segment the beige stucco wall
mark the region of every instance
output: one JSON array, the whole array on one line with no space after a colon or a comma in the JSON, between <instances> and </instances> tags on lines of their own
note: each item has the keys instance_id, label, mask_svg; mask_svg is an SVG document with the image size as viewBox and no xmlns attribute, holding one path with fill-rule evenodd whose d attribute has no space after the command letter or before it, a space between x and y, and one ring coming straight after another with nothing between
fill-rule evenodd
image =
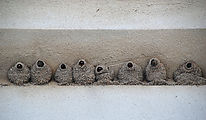
<instances>
[{"instance_id":1,"label":"beige stucco wall","mask_svg":"<svg viewBox=\"0 0 206 120\"><path fill-rule=\"evenodd\" d=\"M168 77L172 78L172 74L180 64L184 62L184 60L194 60L200 65L203 70L205 77L206 75L206 66L205 62L206 56L206 29L186 30L20 30L0 29L0 75L1 79L7 80L7 71L11 65L20 60L30 66L39 58L44 60L52 67L54 72L59 63L65 62L72 66L78 59L83 58L89 61L92 65L103 64L107 64L113 66L114 69L117 70L119 65L123 62L128 60L132 60L143 67L146 65L148 60L152 57L158 57L166 66L168 73Z\"/></svg>"},{"instance_id":2,"label":"beige stucco wall","mask_svg":"<svg viewBox=\"0 0 206 120\"><path fill-rule=\"evenodd\" d=\"M123 61L132 60L144 67L150 57L159 57L166 66L168 73L168 77L172 78L172 73L185 59L191 59L197 62L202 68L206 77L206 66L205 62L206 56L206 6L206 0L152 0L148 1L142 0L112 0L106 1L90 0L88 1L82 0L15 0L11 1L7 0L0 0L0 77L1 81L7 81L6 73L11 65L18 61L24 62L30 66L39 58L45 60L54 70L60 62L66 62L70 65L74 64L79 58L84 58L93 64L105 63L112 66L117 71L118 67Z\"/></svg>"}]
</instances>

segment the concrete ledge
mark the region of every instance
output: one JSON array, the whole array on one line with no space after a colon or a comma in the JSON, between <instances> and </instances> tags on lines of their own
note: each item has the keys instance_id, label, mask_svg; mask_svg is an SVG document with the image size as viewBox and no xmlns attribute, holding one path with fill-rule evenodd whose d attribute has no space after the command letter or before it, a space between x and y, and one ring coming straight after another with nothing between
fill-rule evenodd
<instances>
[{"instance_id":1,"label":"concrete ledge","mask_svg":"<svg viewBox=\"0 0 206 120\"><path fill-rule=\"evenodd\" d=\"M86 86L88 87L80 86L65 86L67 87L59 86L55 86L51 85L49 86L38 86L20 87L12 86L4 87L0 87L0 119L5 120L58 120L56 119L66 120L70 119L75 120L83 119L96 120L124 120L126 119L135 120L137 119L142 120L205 120L206 118L205 113L206 115L206 86L135 86Z\"/></svg>"}]
</instances>

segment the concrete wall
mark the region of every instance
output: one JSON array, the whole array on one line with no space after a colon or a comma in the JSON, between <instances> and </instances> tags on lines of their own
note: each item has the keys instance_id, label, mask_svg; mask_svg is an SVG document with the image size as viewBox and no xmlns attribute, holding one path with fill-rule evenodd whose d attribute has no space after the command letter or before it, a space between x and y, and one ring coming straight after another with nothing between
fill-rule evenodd
<instances>
[{"instance_id":1,"label":"concrete wall","mask_svg":"<svg viewBox=\"0 0 206 120\"><path fill-rule=\"evenodd\" d=\"M206 28L206 21L205 23L206 16L206 7L205 9L206 1L204 0L139 0L105 0L101 1L97 0L34 0L36 1L30 0L0 0L0 28L6 28L29 29L177 29Z\"/></svg>"},{"instance_id":2,"label":"concrete wall","mask_svg":"<svg viewBox=\"0 0 206 120\"><path fill-rule=\"evenodd\" d=\"M181 1L175 0L141 1L131 0L130 1L122 0L100 1L94 0L89 1L63 0L56 1L52 0L27 0L29 1L19 0L14 1L0 0L0 58L0 73L1 79L6 79L6 73L9 67L17 61L22 61L31 66L36 59L40 58L46 60L54 70L61 61L66 62L70 65L74 64L78 59L83 58L89 60L92 64L105 63L111 65L120 63L127 60L133 60L144 67L150 57L156 56L160 58L167 67L168 73L168 77L171 78L174 71L184 60L191 59L195 61L202 67L204 75L206 75L206 67L205 63L206 55L206 21L205 23L206 15L206 0L185 0Z\"/></svg>"},{"instance_id":3,"label":"concrete wall","mask_svg":"<svg viewBox=\"0 0 206 120\"><path fill-rule=\"evenodd\" d=\"M46 60L54 70L60 62L66 62L70 65L74 64L79 58L84 58L93 64L106 63L110 65L119 64L127 60L133 60L144 68L149 58L156 56L160 58L166 66L168 71L168 77L171 78L174 71L184 60L191 59L195 61L202 67L204 75L206 75L206 66L205 62L206 56L206 21L205 23L206 15L206 0L185 0L181 1L175 0L141 1L131 0L119 0L101 1L93 0L89 1L63 0L58 1L54 0L27 0L29 1L19 0L13 1L1 0L0 4L0 73L1 79L6 80L6 73L9 67L17 61L22 61L30 66L39 58ZM115 67L116 71L119 68Z\"/></svg>"},{"instance_id":4,"label":"concrete wall","mask_svg":"<svg viewBox=\"0 0 206 120\"><path fill-rule=\"evenodd\" d=\"M124 120L205 120L206 118L205 113L206 115L206 86L197 87L195 86L191 87L191 86L184 87L180 86L172 87L158 86L160 87L150 86L99 86L85 87L81 86L77 87L67 86L63 87L55 86L43 86L15 87L9 86L11 87L0 87L1 94L0 105L0 120L55 120L59 119L64 120Z\"/></svg>"},{"instance_id":5,"label":"concrete wall","mask_svg":"<svg viewBox=\"0 0 206 120\"><path fill-rule=\"evenodd\" d=\"M150 58L155 56L159 57L166 66L167 67L168 75L171 79L173 73L180 64L184 62L184 60L190 59L196 61L202 68L205 76L206 72L206 66L205 62L206 56L206 30L159 30L17 30L5 29L0 31L0 49L1 53L0 62L0 74L1 78L6 79L7 71L11 65L18 61L22 61L30 66L39 58L47 61L50 66L55 70L59 63L65 62L72 66L78 59L83 58L87 59L91 63L95 65L97 64L104 63L114 66L115 71L123 61L132 60L137 63L144 67L147 63Z\"/></svg>"},{"instance_id":6,"label":"concrete wall","mask_svg":"<svg viewBox=\"0 0 206 120\"><path fill-rule=\"evenodd\" d=\"M142 0L106 0L102 1L94 0L25 0L0 0L0 83L8 83L7 76L7 71L11 65L18 61L24 62L30 66L39 58L45 60L54 70L60 62L66 62L70 65L74 64L79 58L84 58L93 64L104 63L111 65L116 70L123 61L132 60L144 67L150 57L158 56L166 66L168 73L168 77L172 77L172 73L185 59L191 59L195 61L202 67L204 75L206 76L206 66L205 62L206 56L206 0L152 0L148 1ZM58 86L52 82L48 85L44 86L35 86L19 87L11 85L6 87L0 86L0 119L7 120L54 120L59 119L64 120L68 119L113 120L117 119L122 120L128 119L153 120L206 120L206 86L122 86Z\"/></svg>"}]
</instances>

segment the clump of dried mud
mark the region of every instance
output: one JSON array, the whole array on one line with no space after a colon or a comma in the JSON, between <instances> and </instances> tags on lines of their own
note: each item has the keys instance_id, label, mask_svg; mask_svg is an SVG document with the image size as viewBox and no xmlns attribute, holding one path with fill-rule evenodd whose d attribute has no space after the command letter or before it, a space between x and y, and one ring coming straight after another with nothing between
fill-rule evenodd
<instances>
[{"instance_id":1,"label":"clump of dried mud","mask_svg":"<svg viewBox=\"0 0 206 120\"><path fill-rule=\"evenodd\" d=\"M179 85L206 85L206 79L202 77L196 75L185 73L183 73L179 75L173 80L177 81L176 84Z\"/></svg>"},{"instance_id":2,"label":"clump of dried mud","mask_svg":"<svg viewBox=\"0 0 206 120\"><path fill-rule=\"evenodd\" d=\"M51 79L52 73L51 69L45 62L41 60L37 60L37 62L32 66L31 71L31 80L33 84L35 84L40 85L48 83Z\"/></svg>"},{"instance_id":3,"label":"clump of dried mud","mask_svg":"<svg viewBox=\"0 0 206 120\"><path fill-rule=\"evenodd\" d=\"M110 70L110 68L104 65L98 65L97 67L96 65L95 72L95 78L96 82L93 84L98 85L112 85L113 84L114 76L114 71L112 70Z\"/></svg>"},{"instance_id":4,"label":"clump of dried mud","mask_svg":"<svg viewBox=\"0 0 206 120\"><path fill-rule=\"evenodd\" d=\"M186 73L196 75L201 77L202 76L202 72L200 66L199 68L198 64L193 61L189 60L191 61L187 61L178 67L176 71L175 71L173 75L175 79L178 75L179 75L183 73Z\"/></svg>"},{"instance_id":5,"label":"clump of dried mud","mask_svg":"<svg viewBox=\"0 0 206 120\"><path fill-rule=\"evenodd\" d=\"M84 60L82 59L80 60L79 60L75 66L73 68L73 74L74 82L77 84L82 85L84 85L93 84L91 83L95 82L94 68L95 67L91 65Z\"/></svg>"},{"instance_id":6,"label":"clump of dried mud","mask_svg":"<svg viewBox=\"0 0 206 120\"><path fill-rule=\"evenodd\" d=\"M28 67L24 64L20 62L17 62L16 64L9 69L8 74L8 78L10 82L15 84L18 85L24 85L24 83L28 83L30 78L30 71Z\"/></svg>"},{"instance_id":7,"label":"clump of dried mud","mask_svg":"<svg viewBox=\"0 0 206 120\"><path fill-rule=\"evenodd\" d=\"M167 79L167 75L165 67L163 63L159 59L155 58L151 58L148 63L145 69L144 76L142 68L138 65L131 61L125 62L119 68L116 74L109 66L103 65L98 65L95 67L87 62L86 60L82 59L77 62L72 68L66 64L63 63L59 65L54 75L54 81L56 81L58 85L144 85L148 86L155 85L206 85L206 79L203 78L201 68L193 61L187 61L180 65L177 69L173 74L173 79ZM40 85L48 83L52 78L52 73L51 69L45 62L41 60L37 60L35 64L31 67L31 71L25 64L18 62L8 70L8 78L10 82L19 85L29 85L30 77L32 84ZM5 84L0 83L1 87Z\"/></svg>"},{"instance_id":8,"label":"clump of dried mud","mask_svg":"<svg viewBox=\"0 0 206 120\"><path fill-rule=\"evenodd\" d=\"M165 65L161 63L159 59L155 58L154 58L150 59L150 60L147 66L145 71L146 73L146 80L150 83L148 84L155 85L165 85L170 84L165 80L167 79L166 70L164 66Z\"/></svg>"},{"instance_id":9,"label":"clump of dried mud","mask_svg":"<svg viewBox=\"0 0 206 120\"><path fill-rule=\"evenodd\" d=\"M133 61L127 61L129 62L125 62L121 67L118 72L117 79L120 84L135 84L139 85L137 84L142 84L143 78L143 73L142 68L138 65L132 62Z\"/></svg>"},{"instance_id":10,"label":"clump of dried mud","mask_svg":"<svg viewBox=\"0 0 206 120\"><path fill-rule=\"evenodd\" d=\"M73 82L72 75L72 68L67 65L62 63L63 64L60 64L56 71L54 76L54 80L59 84L57 85L68 85L72 83Z\"/></svg>"},{"instance_id":11,"label":"clump of dried mud","mask_svg":"<svg viewBox=\"0 0 206 120\"><path fill-rule=\"evenodd\" d=\"M179 66L177 70L174 73L174 81L175 81L177 85L205 85L206 83L206 79L202 77L202 72L200 67L193 61L188 61Z\"/></svg>"}]
</instances>

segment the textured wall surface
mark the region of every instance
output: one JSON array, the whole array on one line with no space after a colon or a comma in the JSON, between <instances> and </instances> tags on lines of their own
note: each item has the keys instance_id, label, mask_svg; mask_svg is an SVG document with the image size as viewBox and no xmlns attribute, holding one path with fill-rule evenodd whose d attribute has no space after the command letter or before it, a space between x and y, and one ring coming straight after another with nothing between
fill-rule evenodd
<instances>
[{"instance_id":1,"label":"textured wall surface","mask_svg":"<svg viewBox=\"0 0 206 120\"><path fill-rule=\"evenodd\" d=\"M168 72L168 76L171 78L173 73L180 64L184 62L184 60L193 60L197 62L202 68L205 76L206 68L205 60L206 58L206 29L198 30L127 30L129 31L123 30L11 30L5 29L0 31L0 74L1 78L6 79L7 71L11 65L15 64L15 62L20 61L25 63L30 66L39 58L44 60L53 68L53 72L57 67L60 62L65 62L72 66L74 64L78 61L78 59L84 58L94 65L98 64L103 63L114 66L114 69L118 69L118 67L123 61L132 60L136 63L140 64L144 68L148 61L152 57L159 57L166 66Z\"/></svg>"},{"instance_id":2,"label":"textured wall surface","mask_svg":"<svg viewBox=\"0 0 206 120\"><path fill-rule=\"evenodd\" d=\"M157 87L153 86L104 86L83 87L85 86L76 87L66 86L67 87L51 86L47 86L19 87L0 87L1 94L0 105L0 120L55 120L59 119L64 120L107 120L176 120L205 120L206 118L205 113L206 115L206 86L197 87L195 86L182 87L182 86L171 87L161 86Z\"/></svg>"},{"instance_id":3,"label":"textured wall surface","mask_svg":"<svg viewBox=\"0 0 206 120\"><path fill-rule=\"evenodd\" d=\"M35 29L101 29L171 29L206 28L206 21L205 23L206 15L206 0L140 0L105 0L101 1L97 0L34 0L36 1L30 0L0 0L0 28Z\"/></svg>"},{"instance_id":4,"label":"textured wall surface","mask_svg":"<svg viewBox=\"0 0 206 120\"><path fill-rule=\"evenodd\" d=\"M92 64L105 63L111 65L115 64L115 66L126 60L134 60L135 63L140 63L143 68L150 57L158 56L166 66L168 71L168 75L171 79L172 72L186 59L191 59L197 62L203 68L204 76L206 69L205 61L206 57L206 21L205 23L206 15L206 0L154 0L150 1L138 0L115 0L103 1L93 0L89 1L77 0L35 0L16 0L12 1L6 0L1 0L0 5L0 77L5 81L8 68L17 61L22 61L30 66L39 58L46 60L54 70L60 62L66 62L70 65L74 64L78 59L83 58L89 60Z\"/></svg>"},{"instance_id":5,"label":"textured wall surface","mask_svg":"<svg viewBox=\"0 0 206 120\"><path fill-rule=\"evenodd\" d=\"M205 9L206 1L204 0L141 0L105 0L101 1L97 0L34 0L36 1L30 0L0 0L0 28L14 28L21 29L19 28L30 29L62 29L127 29L177 29L200 28L206 28L206 23L205 21L206 17L206 7Z\"/></svg>"},{"instance_id":6,"label":"textured wall surface","mask_svg":"<svg viewBox=\"0 0 206 120\"><path fill-rule=\"evenodd\" d=\"M112 66L116 70L123 61L132 60L144 67L150 58L156 56L165 64L170 78L177 66L187 59L191 59L197 62L203 70L204 76L206 76L206 19L206 0L111 0L106 0L102 1L94 0L12 0L0 0L0 83L8 83L7 78L7 71L11 65L20 60L30 66L39 58L44 60L55 70L60 62L65 62L72 66L79 58L84 58L94 65L101 63L105 63ZM71 119L76 120L82 119L97 120L123 120L127 119L134 120L204 120L206 119L206 86L111 86L57 86L52 81L49 85L43 86L32 86L20 87L11 85L6 87L0 86L0 119L5 120L54 120L58 119L65 120Z\"/></svg>"}]
</instances>

